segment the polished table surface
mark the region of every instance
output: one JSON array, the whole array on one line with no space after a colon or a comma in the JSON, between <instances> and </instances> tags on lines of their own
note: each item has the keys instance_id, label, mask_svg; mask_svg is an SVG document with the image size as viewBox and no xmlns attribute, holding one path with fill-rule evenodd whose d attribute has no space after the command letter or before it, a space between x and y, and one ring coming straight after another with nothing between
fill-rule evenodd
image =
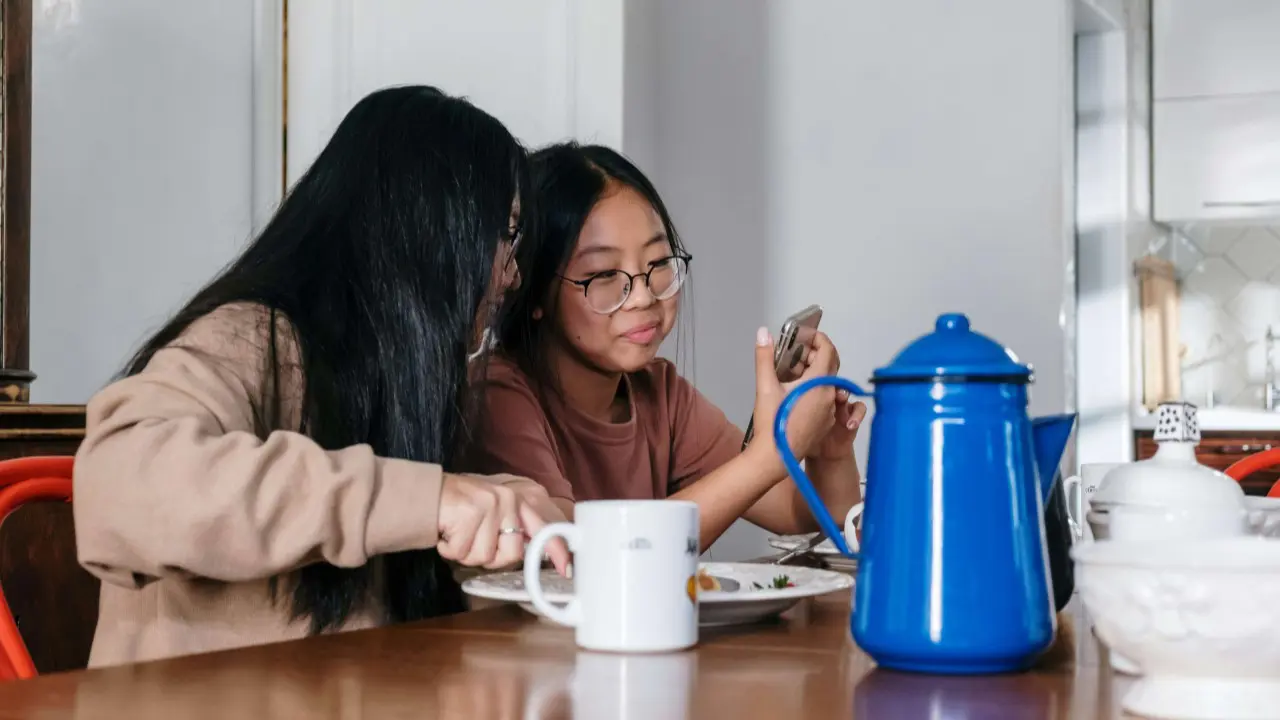
<instances>
[{"instance_id":1,"label":"polished table surface","mask_svg":"<svg viewBox=\"0 0 1280 720\"><path fill-rule=\"evenodd\" d=\"M756 626L704 631L698 648L681 654L626 656L576 651L571 630L538 619L514 606L494 607L433 621L114 668L49 675L32 680L0 684L0 718L127 718L134 720L181 718L441 718L475 720L586 718L677 720L684 718L1014 718L1120 718L1119 701L1131 680L1113 675L1092 634L1071 605L1062 615L1059 641L1033 671L1017 675L957 678L901 674L877 669L849 638L846 592L800 604L780 620Z\"/></svg>"}]
</instances>

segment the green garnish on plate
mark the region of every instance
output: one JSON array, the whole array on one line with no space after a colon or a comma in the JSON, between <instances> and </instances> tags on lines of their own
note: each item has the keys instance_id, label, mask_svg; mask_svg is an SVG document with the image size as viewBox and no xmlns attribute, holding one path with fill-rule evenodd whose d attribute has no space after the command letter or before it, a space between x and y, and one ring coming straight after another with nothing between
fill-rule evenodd
<instances>
[{"instance_id":1,"label":"green garnish on plate","mask_svg":"<svg viewBox=\"0 0 1280 720\"><path fill-rule=\"evenodd\" d=\"M769 586L765 586L758 583L753 582L753 587L756 589L783 589L791 587L795 587L795 585L787 575L779 575L772 580Z\"/></svg>"}]
</instances>

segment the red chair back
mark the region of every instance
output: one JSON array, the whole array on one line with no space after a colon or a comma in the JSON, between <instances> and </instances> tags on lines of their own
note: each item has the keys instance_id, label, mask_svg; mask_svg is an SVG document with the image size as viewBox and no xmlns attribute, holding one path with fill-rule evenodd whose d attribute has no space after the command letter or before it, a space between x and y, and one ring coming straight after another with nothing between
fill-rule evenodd
<instances>
[{"instance_id":1,"label":"red chair back","mask_svg":"<svg viewBox=\"0 0 1280 720\"><path fill-rule=\"evenodd\" d=\"M1240 482L1253 473L1280 465L1280 448L1273 448L1246 457L1229 466L1225 471L1227 475ZM1280 481L1276 481L1268 492L1267 497L1280 497Z\"/></svg>"},{"instance_id":2,"label":"red chair back","mask_svg":"<svg viewBox=\"0 0 1280 720\"><path fill-rule=\"evenodd\" d=\"M29 502L40 501L71 501L73 461L72 457L27 457L0 462L0 523L16 509ZM24 679L36 676L37 671L3 592L0 587L0 680L13 678Z\"/></svg>"}]
</instances>

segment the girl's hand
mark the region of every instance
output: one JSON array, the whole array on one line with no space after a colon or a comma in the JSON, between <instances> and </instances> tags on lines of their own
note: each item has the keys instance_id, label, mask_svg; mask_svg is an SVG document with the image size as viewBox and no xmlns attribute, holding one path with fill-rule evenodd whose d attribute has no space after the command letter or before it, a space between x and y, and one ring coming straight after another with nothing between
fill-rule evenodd
<instances>
[{"instance_id":1,"label":"girl's hand","mask_svg":"<svg viewBox=\"0 0 1280 720\"><path fill-rule=\"evenodd\" d=\"M527 540L548 524L564 519L543 488L530 480L506 475L488 477L446 474L442 488L438 520L440 539L436 547L443 558L468 566L495 569L522 564ZM570 563L570 553L561 540L547 544L547 552L558 572L565 574Z\"/></svg>"},{"instance_id":2,"label":"girl's hand","mask_svg":"<svg viewBox=\"0 0 1280 720\"><path fill-rule=\"evenodd\" d=\"M836 391L835 404L835 422L825 436L815 445L810 454L806 456L806 460L831 461L844 460L853 456L853 444L867 412L866 404L853 398L843 388Z\"/></svg>"},{"instance_id":3,"label":"girl's hand","mask_svg":"<svg viewBox=\"0 0 1280 720\"><path fill-rule=\"evenodd\" d=\"M757 384L754 417L757 430L747 450L774 467L779 475L785 475L786 471L774 444L773 429L776 413L783 399L795 386L815 377L834 374L838 371L839 359L829 339L823 333L816 333L814 344L806 354L807 367L796 381L784 384L777 379L774 358L774 342L766 328L760 328L757 335L755 364ZM794 454L801 458L808 456L826 436L836 421L835 387L820 387L809 392L800 399L791 412L787 427L787 436Z\"/></svg>"},{"instance_id":4,"label":"girl's hand","mask_svg":"<svg viewBox=\"0 0 1280 720\"><path fill-rule=\"evenodd\" d=\"M857 401L842 388L836 390L834 401L834 422L824 437L817 441L812 448L810 453L805 456L805 460L831 461L847 459L853 457L853 443L867 412L865 403ZM817 333L813 343L808 349L802 360L806 367L810 366L816 358L822 358L819 348L825 345L830 347L830 353L835 361L829 363L830 372L825 374L837 374L840 364L839 355L829 337L822 333Z\"/></svg>"}]
</instances>

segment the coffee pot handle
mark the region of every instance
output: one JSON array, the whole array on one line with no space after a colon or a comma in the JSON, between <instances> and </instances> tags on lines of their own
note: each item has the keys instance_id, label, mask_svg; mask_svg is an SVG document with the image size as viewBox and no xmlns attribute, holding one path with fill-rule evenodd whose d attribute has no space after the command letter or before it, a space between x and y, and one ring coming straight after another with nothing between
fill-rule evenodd
<instances>
[{"instance_id":1,"label":"coffee pot handle","mask_svg":"<svg viewBox=\"0 0 1280 720\"><path fill-rule=\"evenodd\" d=\"M824 376L811 379L800 384L784 398L775 416L774 429L775 445L791 478L796 484L823 532L843 555L856 559L858 555L850 549L841 527L834 519L791 449L786 434L786 426L794 406L804 394L818 387L831 386L844 389L852 395L866 397L868 393L851 381L835 376Z\"/></svg>"}]
</instances>

